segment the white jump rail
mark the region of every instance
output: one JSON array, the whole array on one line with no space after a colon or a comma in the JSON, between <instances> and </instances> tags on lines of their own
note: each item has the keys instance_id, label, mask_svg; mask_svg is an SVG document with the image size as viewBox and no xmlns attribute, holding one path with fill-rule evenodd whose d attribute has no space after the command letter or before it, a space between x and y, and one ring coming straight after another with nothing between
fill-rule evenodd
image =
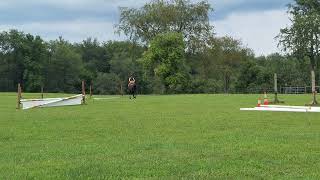
<instances>
[{"instance_id":1,"label":"white jump rail","mask_svg":"<svg viewBox=\"0 0 320 180\"><path fill-rule=\"evenodd\" d=\"M271 105L262 105L261 107L247 108L240 108L241 111L263 111L280 112L305 112L303 113L312 112L320 112L320 107L301 106L289 106Z\"/></svg>"},{"instance_id":2,"label":"white jump rail","mask_svg":"<svg viewBox=\"0 0 320 180\"><path fill-rule=\"evenodd\" d=\"M23 110L35 108L44 107L51 107L64 106L79 105L83 104L83 95L81 94L73 96L64 98L54 98L36 99L21 99L20 104L21 102L22 108Z\"/></svg>"},{"instance_id":3,"label":"white jump rail","mask_svg":"<svg viewBox=\"0 0 320 180\"><path fill-rule=\"evenodd\" d=\"M119 99L121 97L108 97L104 98L92 98L95 100L106 100Z\"/></svg>"},{"instance_id":4,"label":"white jump rail","mask_svg":"<svg viewBox=\"0 0 320 180\"><path fill-rule=\"evenodd\" d=\"M291 106L277 105L261 105L261 107L276 108L284 108L299 109L319 109L320 111L320 107L305 106Z\"/></svg>"}]
</instances>

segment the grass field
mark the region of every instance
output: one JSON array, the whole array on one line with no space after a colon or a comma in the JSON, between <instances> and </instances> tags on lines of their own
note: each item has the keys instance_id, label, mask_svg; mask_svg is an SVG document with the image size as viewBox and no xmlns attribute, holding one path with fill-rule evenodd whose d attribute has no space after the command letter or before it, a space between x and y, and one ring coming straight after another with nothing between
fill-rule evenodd
<instances>
[{"instance_id":1,"label":"grass field","mask_svg":"<svg viewBox=\"0 0 320 180\"><path fill-rule=\"evenodd\" d=\"M239 112L240 107L254 107L257 100L257 95L187 95L165 96L140 96L135 100L130 100L126 97L116 99L95 101L89 100L87 105L80 106L37 109L23 111L15 109L16 97L15 93L0 93L0 179L131 179L135 178L156 179L249 179L273 178L290 179L296 178L311 179L320 179L320 114L269 112ZM311 97L307 95L280 96L287 104L296 105L302 105L310 101ZM39 96L35 94L27 94L28 97Z\"/></svg>"}]
</instances>

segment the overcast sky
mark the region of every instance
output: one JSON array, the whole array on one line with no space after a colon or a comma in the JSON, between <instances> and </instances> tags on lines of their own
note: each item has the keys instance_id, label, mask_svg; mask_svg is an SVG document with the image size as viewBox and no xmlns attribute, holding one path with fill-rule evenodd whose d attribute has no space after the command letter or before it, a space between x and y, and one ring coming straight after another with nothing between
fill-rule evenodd
<instances>
[{"instance_id":1,"label":"overcast sky","mask_svg":"<svg viewBox=\"0 0 320 180\"><path fill-rule=\"evenodd\" d=\"M114 33L114 26L118 21L119 16L118 7L140 7L148 0L0 0L0 31L12 29L16 29L41 36L46 40L55 39L59 36L63 36L66 39L73 42L78 42L89 37L97 38L101 41L116 40L123 39L126 37L120 37ZM214 25L217 36L222 36L226 35L241 39L244 45L254 50L257 55L267 55L271 53L278 52L277 43L273 38L278 34L280 29L290 24L286 11L286 5L294 0L208 0L212 5L214 12L210 14L210 22ZM190 0L196 2L200 0Z\"/></svg>"}]
</instances>

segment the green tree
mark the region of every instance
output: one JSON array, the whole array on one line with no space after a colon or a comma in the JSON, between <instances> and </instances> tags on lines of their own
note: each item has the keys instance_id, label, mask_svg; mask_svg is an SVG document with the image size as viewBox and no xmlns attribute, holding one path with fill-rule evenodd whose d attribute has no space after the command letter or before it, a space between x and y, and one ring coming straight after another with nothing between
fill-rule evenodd
<instances>
[{"instance_id":1,"label":"green tree","mask_svg":"<svg viewBox=\"0 0 320 180\"><path fill-rule=\"evenodd\" d=\"M27 33L26 38L26 43L24 59L25 69L23 75L24 73L25 85L25 91L39 92L42 86L43 88L45 81L45 76L46 68L45 66L48 60L48 57L47 44L38 36L35 37Z\"/></svg>"},{"instance_id":2,"label":"green tree","mask_svg":"<svg viewBox=\"0 0 320 180\"><path fill-rule=\"evenodd\" d=\"M279 43L283 48L283 50L291 53L295 56L301 59L308 57L310 61L310 66L312 77L312 84L314 93L315 95L315 80L314 71L316 70L320 55L320 0L295 0L295 3L290 4L288 13L290 14L292 25L289 27L281 29L279 36ZM314 94L313 104L317 104Z\"/></svg>"},{"instance_id":3,"label":"green tree","mask_svg":"<svg viewBox=\"0 0 320 180\"><path fill-rule=\"evenodd\" d=\"M123 86L122 87L123 92L124 92L127 86L128 81L128 77L132 74L135 76L138 84L138 87L142 87L143 90L144 83L141 77L142 77L142 66L136 61L141 58L145 48L129 41L110 41L106 43L105 42L104 46L110 57L110 73L113 73L117 75L119 81L117 82L119 87Z\"/></svg>"},{"instance_id":4,"label":"green tree","mask_svg":"<svg viewBox=\"0 0 320 180\"><path fill-rule=\"evenodd\" d=\"M265 69L267 69L268 70L264 72L270 72L268 73L272 76L273 73L277 73L278 77L278 83L279 85L288 86L308 86L309 83L306 82L306 79L309 79L310 75L308 72L309 70L309 64L308 60L304 59L298 60L297 58L290 56L283 56L279 54L272 54L266 57L261 57L257 58L257 61L258 65Z\"/></svg>"},{"instance_id":5,"label":"green tree","mask_svg":"<svg viewBox=\"0 0 320 180\"><path fill-rule=\"evenodd\" d=\"M23 74L25 69L24 56L25 38L25 34L16 30L10 30L9 32L5 32L5 31L0 34L0 48L2 56L1 64L5 65L1 68L2 70L1 74L6 80L7 78L7 82L10 82L10 86L9 89L11 90L15 90L15 86L19 83L25 84L24 83L24 76Z\"/></svg>"},{"instance_id":6,"label":"green tree","mask_svg":"<svg viewBox=\"0 0 320 180\"><path fill-rule=\"evenodd\" d=\"M100 72L105 73L109 73L110 71L110 62L111 56L103 46L103 44L99 43L97 39L88 38L85 40L81 42L83 43L76 44L77 51L81 56L82 62L83 60L84 72L82 73L83 79L84 79L88 82L90 82L96 78L98 73Z\"/></svg>"},{"instance_id":7,"label":"green tree","mask_svg":"<svg viewBox=\"0 0 320 180\"><path fill-rule=\"evenodd\" d=\"M21 83L25 91L39 91L44 82L44 73L45 69L44 65L48 58L47 47L45 42L38 36L34 37L33 35L29 34L25 34L16 30L11 30L8 32L2 32L0 35L0 57L2 57L0 60L1 67L0 70L1 83L7 85L7 90L12 90L16 89L16 84Z\"/></svg>"},{"instance_id":8,"label":"green tree","mask_svg":"<svg viewBox=\"0 0 320 180\"><path fill-rule=\"evenodd\" d=\"M182 34L187 46L190 51L196 51L200 48L206 46L206 42L213 34L213 28L210 24L208 15L211 10L210 4L206 1L201 1L193 5L189 0L154 0L146 4L141 8L120 8L120 21L117 27L119 33L123 33L128 36L133 40L139 40L148 43L160 33L175 32Z\"/></svg>"},{"instance_id":9,"label":"green tree","mask_svg":"<svg viewBox=\"0 0 320 180\"><path fill-rule=\"evenodd\" d=\"M167 92L174 93L183 92L185 86L187 82L188 76L187 68L185 64L185 46L182 35L178 33L168 33L164 34L161 34L157 36L151 41L149 49L145 53L142 61L149 75L154 76L157 78L160 78Z\"/></svg>"},{"instance_id":10,"label":"green tree","mask_svg":"<svg viewBox=\"0 0 320 180\"><path fill-rule=\"evenodd\" d=\"M236 88L237 92L245 92L247 93L251 91L255 91L255 88L259 88L257 87L259 72L260 74L260 68L257 64L256 62L251 60L251 61L244 62L241 66L240 70L240 74L236 83Z\"/></svg>"},{"instance_id":11,"label":"green tree","mask_svg":"<svg viewBox=\"0 0 320 180\"><path fill-rule=\"evenodd\" d=\"M50 56L51 56L47 66L48 67L47 88L48 89L58 92L75 92L80 90L81 76L81 72L83 71L83 66L80 54L78 54L73 46L68 42L64 40L61 37L57 40L51 41L49 45Z\"/></svg>"},{"instance_id":12,"label":"green tree","mask_svg":"<svg viewBox=\"0 0 320 180\"><path fill-rule=\"evenodd\" d=\"M102 94L119 94L121 90L118 82L120 81L119 77L117 74L111 73L98 73L98 75L94 83L94 89L95 93Z\"/></svg>"},{"instance_id":13,"label":"green tree","mask_svg":"<svg viewBox=\"0 0 320 180\"><path fill-rule=\"evenodd\" d=\"M214 65L216 70L219 73L214 75L221 79L223 83L223 88L225 93L229 93L231 89L234 90L234 86L236 81L239 74L239 68L241 63L253 58L254 55L250 49L243 47L241 41L230 37L223 37L221 38L214 38L211 43L212 43L212 47L210 47L208 54L210 58L215 61ZM207 70L208 74L211 72Z\"/></svg>"}]
</instances>

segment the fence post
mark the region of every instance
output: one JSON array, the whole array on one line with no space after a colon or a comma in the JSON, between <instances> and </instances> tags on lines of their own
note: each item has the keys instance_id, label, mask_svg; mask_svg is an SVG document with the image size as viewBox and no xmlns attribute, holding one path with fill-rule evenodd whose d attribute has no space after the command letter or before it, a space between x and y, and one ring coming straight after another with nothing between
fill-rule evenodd
<instances>
[{"instance_id":1,"label":"fence post","mask_svg":"<svg viewBox=\"0 0 320 180\"><path fill-rule=\"evenodd\" d=\"M92 97L92 82L91 82L89 90L90 92L90 100Z\"/></svg>"},{"instance_id":2,"label":"fence post","mask_svg":"<svg viewBox=\"0 0 320 180\"><path fill-rule=\"evenodd\" d=\"M17 89L17 109L20 109L21 107L21 96L22 98L21 94L21 90L22 92L21 88L21 84L19 82Z\"/></svg>"},{"instance_id":3,"label":"fence post","mask_svg":"<svg viewBox=\"0 0 320 180\"><path fill-rule=\"evenodd\" d=\"M86 100L85 95L86 97L85 88L85 83L86 82L82 81L82 104L85 104L86 102Z\"/></svg>"},{"instance_id":4,"label":"fence post","mask_svg":"<svg viewBox=\"0 0 320 180\"><path fill-rule=\"evenodd\" d=\"M45 87L41 86L41 99L45 98L44 97L44 88Z\"/></svg>"},{"instance_id":5,"label":"fence post","mask_svg":"<svg viewBox=\"0 0 320 180\"><path fill-rule=\"evenodd\" d=\"M311 105L318 105L318 103L316 97L317 93L316 88L315 71L313 69L311 72L312 87L313 101L312 99Z\"/></svg>"},{"instance_id":6,"label":"fence post","mask_svg":"<svg viewBox=\"0 0 320 180\"><path fill-rule=\"evenodd\" d=\"M277 75L278 74L274 73L274 94L275 92L274 102L272 103L276 104L280 103L284 103L284 102L279 100L278 97L278 86ZM281 89L280 90L281 92Z\"/></svg>"}]
</instances>

